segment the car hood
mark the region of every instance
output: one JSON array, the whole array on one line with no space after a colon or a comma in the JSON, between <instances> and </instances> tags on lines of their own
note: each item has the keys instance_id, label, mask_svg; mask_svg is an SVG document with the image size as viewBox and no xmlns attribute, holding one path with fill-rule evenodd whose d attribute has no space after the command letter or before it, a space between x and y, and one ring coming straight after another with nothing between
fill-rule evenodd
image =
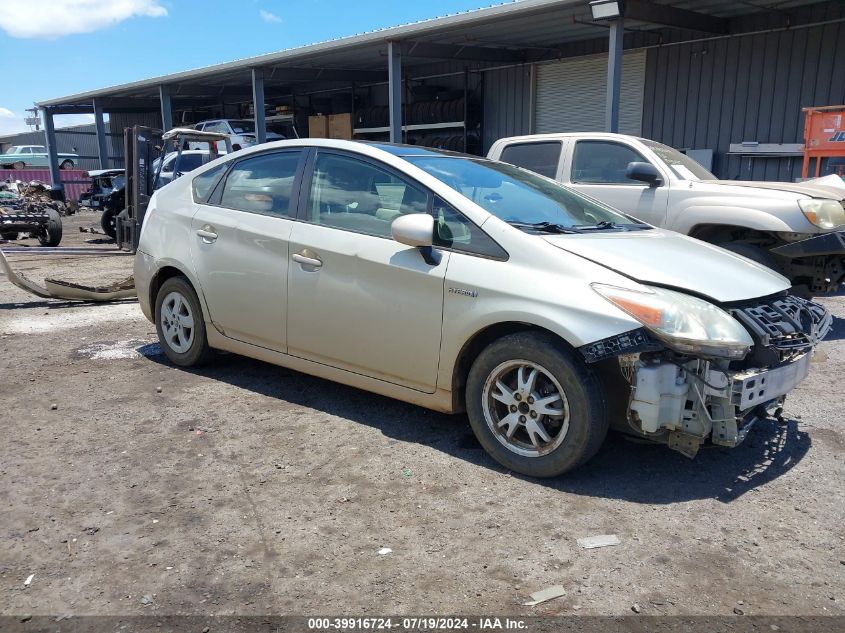
<instances>
[{"instance_id":1,"label":"car hood","mask_svg":"<svg viewBox=\"0 0 845 633\"><path fill-rule=\"evenodd\" d=\"M744 181L702 181L724 187L741 187L761 189L783 192L816 198L832 199L842 201L845 197L845 184L838 185L831 179L821 178L800 183L778 182Z\"/></svg>"},{"instance_id":2,"label":"car hood","mask_svg":"<svg viewBox=\"0 0 845 633\"><path fill-rule=\"evenodd\" d=\"M774 294L790 288L789 280L779 274L750 260L717 247L670 231L652 229L633 232L601 232L589 234L543 236L545 240L557 247L615 271L638 282L673 288L706 297L719 303L735 302Z\"/></svg>"}]
</instances>

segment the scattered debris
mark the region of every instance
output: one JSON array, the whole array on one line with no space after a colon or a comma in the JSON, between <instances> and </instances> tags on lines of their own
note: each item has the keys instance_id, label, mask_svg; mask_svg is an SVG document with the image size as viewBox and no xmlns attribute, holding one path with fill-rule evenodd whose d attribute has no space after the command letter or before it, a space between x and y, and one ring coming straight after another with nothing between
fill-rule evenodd
<instances>
[{"instance_id":1,"label":"scattered debris","mask_svg":"<svg viewBox=\"0 0 845 633\"><path fill-rule=\"evenodd\" d=\"M30 574L26 579L24 582L24 586L26 587L30 586L34 578L34 574Z\"/></svg>"},{"instance_id":2,"label":"scattered debris","mask_svg":"<svg viewBox=\"0 0 845 633\"><path fill-rule=\"evenodd\" d=\"M20 617L20 622L24 623L29 621L32 619L32 615L27 614Z\"/></svg>"},{"instance_id":3,"label":"scattered debris","mask_svg":"<svg viewBox=\"0 0 845 633\"><path fill-rule=\"evenodd\" d=\"M338 503L347 503L351 500L349 498L344 496L345 497L339 497L334 500Z\"/></svg>"},{"instance_id":4,"label":"scattered debris","mask_svg":"<svg viewBox=\"0 0 845 633\"><path fill-rule=\"evenodd\" d=\"M590 549L611 546L615 546L620 544L620 539L614 534L609 535L600 535L580 538L576 540L580 547L584 549Z\"/></svg>"},{"instance_id":5,"label":"scattered debris","mask_svg":"<svg viewBox=\"0 0 845 633\"><path fill-rule=\"evenodd\" d=\"M150 605L154 603L152 596L148 595L144 595L141 599L141 603L146 606Z\"/></svg>"},{"instance_id":6,"label":"scattered debris","mask_svg":"<svg viewBox=\"0 0 845 633\"><path fill-rule=\"evenodd\" d=\"M523 604L526 606L533 606L565 595L565 589L560 585L556 585L530 594L532 600Z\"/></svg>"},{"instance_id":7,"label":"scattered debris","mask_svg":"<svg viewBox=\"0 0 845 633\"><path fill-rule=\"evenodd\" d=\"M641 609L642 610L639 604L638 603L634 603L631 608L631 609L633 612L638 614L641 613Z\"/></svg>"},{"instance_id":8,"label":"scattered debris","mask_svg":"<svg viewBox=\"0 0 845 633\"><path fill-rule=\"evenodd\" d=\"M52 403L50 408L52 409L50 410L56 410L58 409L58 405L56 403Z\"/></svg>"},{"instance_id":9,"label":"scattered debris","mask_svg":"<svg viewBox=\"0 0 845 633\"><path fill-rule=\"evenodd\" d=\"M83 531L87 534L92 535L96 534L99 530L101 528L94 526L89 526L91 527L86 527Z\"/></svg>"},{"instance_id":10,"label":"scattered debris","mask_svg":"<svg viewBox=\"0 0 845 633\"><path fill-rule=\"evenodd\" d=\"M733 609L733 613L737 615L744 615L744 611L738 607L736 607Z\"/></svg>"},{"instance_id":11,"label":"scattered debris","mask_svg":"<svg viewBox=\"0 0 845 633\"><path fill-rule=\"evenodd\" d=\"M380 555L386 555L392 553L393 549L386 547L381 547L383 548L379 549L377 553Z\"/></svg>"},{"instance_id":12,"label":"scattered debris","mask_svg":"<svg viewBox=\"0 0 845 633\"><path fill-rule=\"evenodd\" d=\"M402 475L405 477L411 477L412 473L412 472L409 468L405 467L402 471Z\"/></svg>"}]
</instances>

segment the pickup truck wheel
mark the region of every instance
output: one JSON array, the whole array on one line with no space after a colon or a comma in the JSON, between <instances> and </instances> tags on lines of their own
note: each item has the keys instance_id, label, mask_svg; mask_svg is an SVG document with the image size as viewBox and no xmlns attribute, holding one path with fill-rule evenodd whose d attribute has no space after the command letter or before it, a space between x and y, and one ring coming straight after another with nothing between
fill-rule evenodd
<instances>
[{"instance_id":1,"label":"pickup truck wheel","mask_svg":"<svg viewBox=\"0 0 845 633\"><path fill-rule=\"evenodd\" d=\"M467 380L466 393L467 412L471 426L480 443L495 460L510 470L533 477L554 477L581 465L594 455L603 442L608 429L608 421L603 390L598 379L584 363L568 350L553 335L524 331L501 338L483 350L473 364Z\"/></svg>"},{"instance_id":2,"label":"pickup truck wheel","mask_svg":"<svg viewBox=\"0 0 845 633\"><path fill-rule=\"evenodd\" d=\"M43 232L39 234L38 239L42 246L53 247L58 246L62 239L63 231L61 216L55 209L49 208L45 211L49 217Z\"/></svg>"},{"instance_id":3,"label":"pickup truck wheel","mask_svg":"<svg viewBox=\"0 0 845 633\"><path fill-rule=\"evenodd\" d=\"M60 169L67 170L72 169L74 166L73 160L67 159L60 164Z\"/></svg>"},{"instance_id":4,"label":"pickup truck wheel","mask_svg":"<svg viewBox=\"0 0 845 633\"><path fill-rule=\"evenodd\" d=\"M101 217L101 227L107 236L113 239L116 239L116 210L112 208L104 210Z\"/></svg>"},{"instance_id":5,"label":"pickup truck wheel","mask_svg":"<svg viewBox=\"0 0 845 633\"><path fill-rule=\"evenodd\" d=\"M156 328L160 344L166 356L176 365L186 367L202 365L212 358L213 353L208 344L202 310L196 293L185 277L173 277L166 280L158 290L155 305L155 316Z\"/></svg>"},{"instance_id":6,"label":"pickup truck wheel","mask_svg":"<svg viewBox=\"0 0 845 633\"><path fill-rule=\"evenodd\" d=\"M13 162L12 168L16 170L21 170L25 168L25 163L22 161L18 161L14 163Z\"/></svg>"}]
</instances>

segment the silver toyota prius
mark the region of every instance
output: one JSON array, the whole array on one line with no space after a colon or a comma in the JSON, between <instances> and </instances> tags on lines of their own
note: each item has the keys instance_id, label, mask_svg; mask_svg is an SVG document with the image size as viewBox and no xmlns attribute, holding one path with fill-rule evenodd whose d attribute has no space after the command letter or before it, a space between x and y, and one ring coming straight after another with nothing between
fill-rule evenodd
<instances>
[{"instance_id":1,"label":"silver toyota prius","mask_svg":"<svg viewBox=\"0 0 845 633\"><path fill-rule=\"evenodd\" d=\"M692 457L704 442L733 447L807 375L814 349L830 328L831 318L823 307L789 294L789 282L777 273L740 256L684 236L656 228L536 174L495 161L421 147L316 139L273 142L221 157L154 193L144 221L134 268L141 310L155 324L164 354L179 367L206 363L218 349L241 354L444 412L466 412L481 445L505 468L531 476L556 476L585 462L598 450L610 426L661 443Z\"/></svg>"}]
</instances>

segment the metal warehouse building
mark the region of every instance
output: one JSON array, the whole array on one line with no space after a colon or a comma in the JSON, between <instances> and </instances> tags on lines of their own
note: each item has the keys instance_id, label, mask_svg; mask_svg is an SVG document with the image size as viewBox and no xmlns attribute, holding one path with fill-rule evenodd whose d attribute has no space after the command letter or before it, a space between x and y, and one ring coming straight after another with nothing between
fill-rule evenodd
<instances>
[{"instance_id":1,"label":"metal warehouse building","mask_svg":"<svg viewBox=\"0 0 845 633\"><path fill-rule=\"evenodd\" d=\"M804 107L845 104L845 2L802 0L618 0L524 0L41 102L49 148L56 148L52 118L56 113L95 113L102 166L112 165L102 114L108 112L112 132L134 124L164 127L216 118L254 118L260 139L266 126L289 119L301 134L401 141L484 153L498 137L530 133L609 130L649 137L689 152L723 178L791 180L800 175Z\"/></svg>"}]
</instances>

